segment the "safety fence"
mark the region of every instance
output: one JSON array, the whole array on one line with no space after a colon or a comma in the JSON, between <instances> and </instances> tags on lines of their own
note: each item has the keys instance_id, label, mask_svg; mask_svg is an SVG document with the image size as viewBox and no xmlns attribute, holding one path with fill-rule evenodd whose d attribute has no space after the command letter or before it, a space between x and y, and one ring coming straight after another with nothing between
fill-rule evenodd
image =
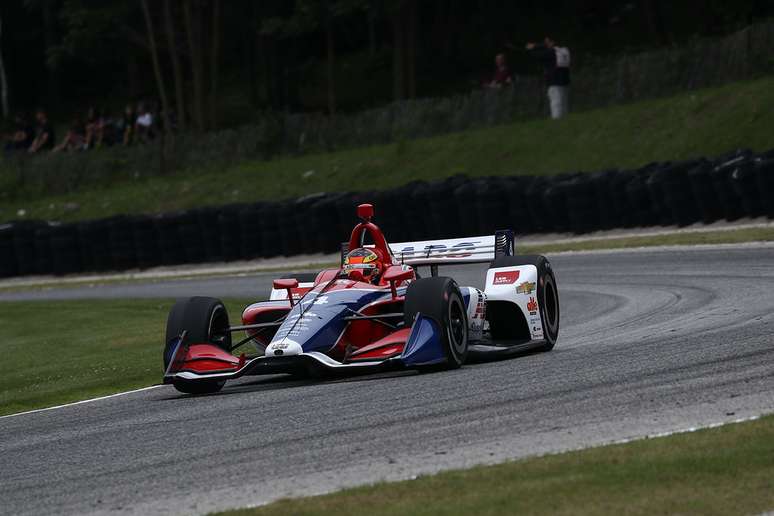
<instances>
[{"instance_id":1,"label":"safety fence","mask_svg":"<svg viewBox=\"0 0 774 516\"><path fill-rule=\"evenodd\" d=\"M391 241L401 241L489 234L497 229L512 228L519 234L550 232L586 233L595 230L665 225L679 225L762 216L774 217L774 149L760 155L741 149L716 158L650 164L635 170L612 170L544 176L503 176L472 178L458 175L436 182L416 181L391 190L343 193L322 193L285 201L236 204L155 215L121 216L75 223L17 221L0 226L0 277L39 274L65 274L90 271L98 272L192 263L229 261L317 252L335 252L355 224L355 205L368 201L376 206L376 220Z\"/></svg>"},{"instance_id":2,"label":"safety fence","mask_svg":"<svg viewBox=\"0 0 774 516\"><path fill-rule=\"evenodd\" d=\"M248 125L201 134L179 133L165 151L164 168L160 167L160 147L157 143L127 148L116 146L96 152L45 155L0 161L0 190L25 196L74 192L89 186L107 184L152 176L176 170L216 167L220 169L248 160L266 160L278 155L294 155L345 149L407 140L514 122L539 116L547 111L543 79L539 75L515 77L513 86L497 90L478 90L448 97L404 100L368 110L331 117L321 113L265 112ZM721 38L696 39L676 46L603 58L575 55L571 101L573 111L588 109L668 95L774 73L774 21L765 21Z\"/></svg>"}]
</instances>

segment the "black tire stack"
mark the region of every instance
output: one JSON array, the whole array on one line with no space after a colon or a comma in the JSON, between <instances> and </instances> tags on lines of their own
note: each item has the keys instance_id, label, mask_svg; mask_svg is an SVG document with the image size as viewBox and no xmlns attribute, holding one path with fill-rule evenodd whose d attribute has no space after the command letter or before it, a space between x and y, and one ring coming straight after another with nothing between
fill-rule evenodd
<instances>
[{"instance_id":1,"label":"black tire stack","mask_svg":"<svg viewBox=\"0 0 774 516\"><path fill-rule=\"evenodd\" d=\"M366 201L376 206L376 220L391 242L472 236L492 233L495 229L512 228L519 234L546 232L571 232L579 234L602 229L678 224L685 225L760 216L774 217L774 150L757 155L750 150L738 149L717 158L650 164L631 171L612 170L544 176L517 175L469 178L459 175L431 182L417 181L392 189L368 192L320 193L293 200L229 205L153 215L119 216L70 224L36 221L16 221L0 225L0 277L40 274L113 271L171 265L339 251L341 242L348 240L353 224L357 222L353 207Z\"/></svg>"},{"instance_id":2,"label":"black tire stack","mask_svg":"<svg viewBox=\"0 0 774 516\"><path fill-rule=\"evenodd\" d=\"M240 218L240 213L244 206L240 204L232 204L221 207L218 211L216 217L217 223L218 237L220 241L221 254L224 261L234 261L243 258L242 249L242 242Z\"/></svg>"},{"instance_id":3,"label":"black tire stack","mask_svg":"<svg viewBox=\"0 0 774 516\"><path fill-rule=\"evenodd\" d=\"M131 235L134 241L134 249L138 268L145 269L155 266L159 263L160 253L159 239L153 217L147 216L138 216L132 218L131 225Z\"/></svg>"},{"instance_id":4,"label":"black tire stack","mask_svg":"<svg viewBox=\"0 0 774 516\"><path fill-rule=\"evenodd\" d=\"M14 240L15 228L13 223L0 225L0 278L17 276L19 273L19 269L16 255L14 247Z\"/></svg>"},{"instance_id":5,"label":"black tire stack","mask_svg":"<svg viewBox=\"0 0 774 516\"><path fill-rule=\"evenodd\" d=\"M73 224L50 226L51 272L56 275L63 275L78 272L84 270L81 258L81 249L79 243L77 226Z\"/></svg>"}]
</instances>

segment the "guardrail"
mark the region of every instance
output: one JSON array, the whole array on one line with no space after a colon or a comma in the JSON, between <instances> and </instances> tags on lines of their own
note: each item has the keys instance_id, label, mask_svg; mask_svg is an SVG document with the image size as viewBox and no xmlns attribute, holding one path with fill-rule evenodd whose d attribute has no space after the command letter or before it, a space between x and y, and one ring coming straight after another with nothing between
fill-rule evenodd
<instances>
[{"instance_id":1,"label":"guardrail","mask_svg":"<svg viewBox=\"0 0 774 516\"><path fill-rule=\"evenodd\" d=\"M554 176L502 176L471 178L456 175L436 182L417 181L386 191L316 194L285 201L236 204L155 215L121 215L99 220L71 223L36 221L15 221L0 226L0 277L39 274L63 275L76 272L121 270L190 263L225 261L315 252L336 252L341 241L350 233L354 218L353 206L368 201L377 207L377 222L392 241L409 241L492 233L497 229L511 227L519 234L546 232L586 232L605 229L694 223L762 216L774 217L774 149L760 155L741 148L718 158L649 164L636 170L562 174Z\"/></svg>"}]
</instances>

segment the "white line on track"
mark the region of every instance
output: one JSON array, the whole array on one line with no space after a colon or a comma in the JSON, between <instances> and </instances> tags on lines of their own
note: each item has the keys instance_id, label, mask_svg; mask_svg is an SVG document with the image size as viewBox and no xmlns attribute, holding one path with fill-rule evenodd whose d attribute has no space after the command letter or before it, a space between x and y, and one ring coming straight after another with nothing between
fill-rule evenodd
<instances>
[{"instance_id":1,"label":"white line on track","mask_svg":"<svg viewBox=\"0 0 774 516\"><path fill-rule=\"evenodd\" d=\"M654 439L676 435L696 432L703 430L716 428L728 425L736 424L754 421L769 414L765 413L726 421L710 423L703 425L695 426L674 430L621 439L589 446L584 446L576 448L571 448L560 453L575 451L579 451L587 449L611 445L625 444L648 439Z\"/></svg>"},{"instance_id":2,"label":"white line on track","mask_svg":"<svg viewBox=\"0 0 774 516\"><path fill-rule=\"evenodd\" d=\"M144 391L150 390L162 387L162 385L152 385L154 386L145 387L113 394L74 402L48 407L21 412L0 416L0 419L2 419L42 412L83 404L94 402Z\"/></svg>"}]
</instances>

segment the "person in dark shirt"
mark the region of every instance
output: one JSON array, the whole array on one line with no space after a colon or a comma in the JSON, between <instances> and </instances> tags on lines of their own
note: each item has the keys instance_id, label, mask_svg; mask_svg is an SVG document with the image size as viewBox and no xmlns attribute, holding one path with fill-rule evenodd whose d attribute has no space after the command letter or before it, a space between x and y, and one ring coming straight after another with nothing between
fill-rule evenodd
<instances>
[{"instance_id":1,"label":"person in dark shirt","mask_svg":"<svg viewBox=\"0 0 774 516\"><path fill-rule=\"evenodd\" d=\"M14 130L8 138L4 147L6 154L21 150L26 150L33 142L35 133L33 127L29 124L24 116L20 115L16 115L14 118Z\"/></svg>"},{"instance_id":2,"label":"person in dark shirt","mask_svg":"<svg viewBox=\"0 0 774 516\"><path fill-rule=\"evenodd\" d=\"M85 132L85 126L80 117L76 117L67 132L62 142L57 146L52 149L52 152L71 151L84 150Z\"/></svg>"},{"instance_id":3,"label":"person in dark shirt","mask_svg":"<svg viewBox=\"0 0 774 516\"><path fill-rule=\"evenodd\" d=\"M121 125L122 125L122 135L121 142L126 146L133 144L135 138L134 127L136 119L136 115L134 107L132 104L127 104L125 108Z\"/></svg>"},{"instance_id":4,"label":"person in dark shirt","mask_svg":"<svg viewBox=\"0 0 774 516\"><path fill-rule=\"evenodd\" d=\"M28 149L28 153L36 153L41 150L48 150L54 148L55 135L54 130L47 118L47 114L42 110L37 110L36 115L37 125L35 137Z\"/></svg>"},{"instance_id":5,"label":"person in dark shirt","mask_svg":"<svg viewBox=\"0 0 774 516\"><path fill-rule=\"evenodd\" d=\"M505 55L501 53L495 56L495 72L491 81L485 84L485 87L497 89L505 85L509 85L512 83L510 71L508 67Z\"/></svg>"},{"instance_id":6,"label":"person in dark shirt","mask_svg":"<svg viewBox=\"0 0 774 516\"><path fill-rule=\"evenodd\" d=\"M527 43L526 48L543 66L552 118L559 119L566 115L569 109L570 59L569 49L558 45L551 37L545 37L543 44Z\"/></svg>"},{"instance_id":7,"label":"person in dark shirt","mask_svg":"<svg viewBox=\"0 0 774 516\"><path fill-rule=\"evenodd\" d=\"M106 120L103 115L103 111L91 106L87 112L85 127L85 137L83 145L84 150L101 147L105 138L105 130Z\"/></svg>"}]
</instances>

